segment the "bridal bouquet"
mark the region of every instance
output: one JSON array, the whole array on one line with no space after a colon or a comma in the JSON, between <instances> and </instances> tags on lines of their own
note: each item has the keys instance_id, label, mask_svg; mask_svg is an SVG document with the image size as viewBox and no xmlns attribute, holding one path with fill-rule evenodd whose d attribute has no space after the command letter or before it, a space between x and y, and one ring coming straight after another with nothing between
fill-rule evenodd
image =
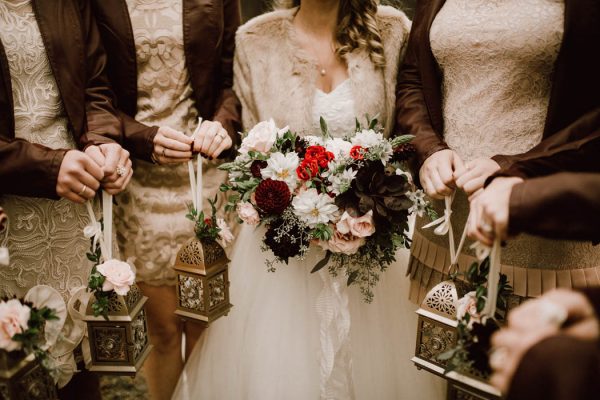
<instances>
[{"instance_id":1,"label":"bridal bouquet","mask_svg":"<svg viewBox=\"0 0 600 400\"><path fill-rule=\"evenodd\" d=\"M258 124L244 137L236 160L219 168L229 172L229 183L222 186L222 190L234 193L229 197L228 210L235 209L241 221L253 225L264 224L267 228L263 241L263 250L271 251L276 259L266 261L268 269L273 272L277 263L287 263L292 256L302 260L312 244L326 250L326 257L314 267L313 273L326 266L333 275L343 272L348 277L348 285L359 284L367 302L373 299L372 289L380 275L395 259L396 249L409 246L410 240L407 235L409 214L428 212L429 208L423 192L415 189L410 176L403 167L415 150L408 135L387 140L377 128L377 120L368 121L368 127L364 128L357 121L356 130L341 138L330 137L325 120L321 120L321 135L301 137L287 128L279 129L271 119Z\"/></svg>"}]
</instances>

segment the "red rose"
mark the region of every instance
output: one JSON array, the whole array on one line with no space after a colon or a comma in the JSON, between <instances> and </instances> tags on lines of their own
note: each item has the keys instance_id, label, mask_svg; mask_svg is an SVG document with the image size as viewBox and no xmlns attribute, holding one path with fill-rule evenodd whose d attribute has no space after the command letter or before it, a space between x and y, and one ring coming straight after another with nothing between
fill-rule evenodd
<instances>
[{"instance_id":1,"label":"red rose","mask_svg":"<svg viewBox=\"0 0 600 400\"><path fill-rule=\"evenodd\" d=\"M333 153L328 151L326 151L319 156L318 161L320 167L323 168L327 168L329 162L333 160L335 157Z\"/></svg>"},{"instance_id":2,"label":"red rose","mask_svg":"<svg viewBox=\"0 0 600 400\"><path fill-rule=\"evenodd\" d=\"M326 152L326 149L322 146L317 145L315 146L309 146L306 151L305 159L308 160L319 159L322 154Z\"/></svg>"},{"instance_id":3,"label":"red rose","mask_svg":"<svg viewBox=\"0 0 600 400\"><path fill-rule=\"evenodd\" d=\"M364 150L362 146L356 145L358 146L354 146L351 148L350 155L351 157L356 160L360 160L364 159Z\"/></svg>"},{"instance_id":4,"label":"red rose","mask_svg":"<svg viewBox=\"0 0 600 400\"><path fill-rule=\"evenodd\" d=\"M299 179L307 181L319 174L319 162L316 160L312 160L304 159L297 169L296 172Z\"/></svg>"},{"instance_id":5,"label":"red rose","mask_svg":"<svg viewBox=\"0 0 600 400\"><path fill-rule=\"evenodd\" d=\"M212 219L210 218L206 218L205 217L204 222L207 226L212 227Z\"/></svg>"},{"instance_id":6,"label":"red rose","mask_svg":"<svg viewBox=\"0 0 600 400\"><path fill-rule=\"evenodd\" d=\"M281 214L288 206L290 202L291 193L288 186L285 182L266 179L259 184L254 194L256 205L261 211L267 214Z\"/></svg>"}]
</instances>

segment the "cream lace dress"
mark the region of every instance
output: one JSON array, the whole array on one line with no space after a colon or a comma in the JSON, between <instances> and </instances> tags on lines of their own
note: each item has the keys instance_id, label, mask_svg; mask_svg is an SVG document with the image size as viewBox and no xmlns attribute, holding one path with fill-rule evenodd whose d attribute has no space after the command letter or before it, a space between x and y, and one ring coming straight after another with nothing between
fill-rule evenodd
<instances>
[{"instance_id":1,"label":"cream lace dress","mask_svg":"<svg viewBox=\"0 0 600 400\"><path fill-rule=\"evenodd\" d=\"M0 204L9 216L8 245L10 253L10 267L0 267L0 296L22 296L32 287L39 284L50 285L60 292L66 302L69 297L69 289L86 285L88 275L93 265L85 257L91 243L83 236L83 229L90 222L84 206L75 204L65 199L54 200L16 196L0 196ZM16 137L55 149L76 149L76 143L67 128L67 119L36 20L29 0L11 0L0 2L0 37L8 59L13 95Z\"/></svg>"},{"instance_id":2,"label":"cream lace dress","mask_svg":"<svg viewBox=\"0 0 600 400\"><path fill-rule=\"evenodd\" d=\"M159 166L136 159L134 167L134 174L126 192L119 196L116 211L117 238L123 258L133 263L137 269L138 281L156 285L175 285L175 275L172 268L178 248L193 235L193 223L185 218L191 198L187 164L171 166ZM167 126L191 135L197 125L198 113L194 106L193 93L185 61L182 18L182 0L127 0L135 41L138 76L137 120L148 125ZM213 198L219 191L219 185L226 180L226 172L216 170L217 163L205 161L204 174L205 211L211 211L206 199ZM223 204L224 196L220 195L218 205L220 209Z\"/></svg>"},{"instance_id":3,"label":"cream lace dress","mask_svg":"<svg viewBox=\"0 0 600 400\"><path fill-rule=\"evenodd\" d=\"M551 90L553 68L562 42L564 18L564 0L448 0L435 19L430 34L432 51L443 73L443 107L445 127L444 137L449 146L465 161L501 154L516 154L525 152L541 141ZM546 240L525 235L509 241L502 253L502 271L508 275L516 295L523 297L537 296L558 286L562 287L599 285L600 248L584 243ZM409 272L412 278L411 299L419 302L429 289L443 278L442 274L447 271L449 261L447 237L436 237L431 230L419 230L414 236ZM465 196L458 194L454 203L453 224L458 236L462 232L468 213L468 204ZM459 260L460 268L464 270L475 260L470 254L463 254ZM422 226L425 221L419 220L416 226Z\"/></svg>"},{"instance_id":4,"label":"cream lace dress","mask_svg":"<svg viewBox=\"0 0 600 400\"><path fill-rule=\"evenodd\" d=\"M415 308L406 298L409 282L403 275L409 252L403 249L397 253L397 264L390 266L374 289L374 302L365 304L357 287L347 288L344 277L332 278L326 268L313 275L309 272L325 255L324 251L313 247L302 262L291 258L288 265L280 265L273 274L266 271L265 260L270 255L260 250L264 229L243 225L233 253L230 271L231 295L234 306L228 316L217 321L203 335L187 363L173 398L180 400L204 399L291 400L325 399L434 400L444 399L444 383L438 378L415 369L409 359L414 353L416 319ZM313 98L305 100L312 104L311 125L301 130L307 134L320 134L320 116L326 118L331 135L339 137L354 131L356 114L352 79L347 79L328 94L313 88ZM370 109L371 116L383 110Z\"/></svg>"}]
</instances>

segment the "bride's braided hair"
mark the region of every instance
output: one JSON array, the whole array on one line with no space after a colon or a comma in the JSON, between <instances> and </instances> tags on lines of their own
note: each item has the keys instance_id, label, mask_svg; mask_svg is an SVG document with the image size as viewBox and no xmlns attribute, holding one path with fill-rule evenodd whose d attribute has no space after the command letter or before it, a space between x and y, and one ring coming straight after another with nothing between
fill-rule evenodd
<instances>
[{"instance_id":1,"label":"bride's braided hair","mask_svg":"<svg viewBox=\"0 0 600 400\"><path fill-rule=\"evenodd\" d=\"M378 0L340 0L338 19L336 34L336 53L340 58L356 49L364 49L368 51L371 60L376 66L381 68L385 67L385 59L384 50L379 30L376 19ZM289 8L299 6L302 0L276 0L275 3L281 7Z\"/></svg>"}]
</instances>

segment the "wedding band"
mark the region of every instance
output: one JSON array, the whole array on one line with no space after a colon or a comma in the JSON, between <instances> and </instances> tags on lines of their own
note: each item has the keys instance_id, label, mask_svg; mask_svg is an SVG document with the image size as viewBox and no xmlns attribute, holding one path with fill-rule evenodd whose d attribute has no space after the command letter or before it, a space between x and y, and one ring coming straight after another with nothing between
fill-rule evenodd
<instances>
[{"instance_id":1,"label":"wedding band","mask_svg":"<svg viewBox=\"0 0 600 400\"><path fill-rule=\"evenodd\" d=\"M117 175L121 177L125 176L127 173L128 172L126 167L124 166L119 165L118 167L117 165L116 171Z\"/></svg>"},{"instance_id":2,"label":"wedding band","mask_svg":"<svg viewBox=\"0 0 600 400\"><path fill-rule=\"evenodd\" d=\"M86 187L88 186L84 184L81 190L78 194L78 196L82 196L84 194L88 187Z\"/></svg>"},{"instance_id":3,"label":"wedding band","mask_svg":"<svg viewBox=\"0 0 600 400\"><path fill-rule=\"evenodd\" d=\"M489 357L489 365L494 369L501 369L504 365L508 356L508 350L504 347L500 347L492 350L492 351Z\"/></svg>"},{"instance_id":4,"label":"wedding band","mask_svg":"<svg viewBox=\"0 0 600 400\"><path fill-rule=\"evenodd\" d=\"M540 316L541 320L549 324L559 327L563 325L568 318L568 314L567 310L563 307L553 302L546 300L540 300Z\"/></svg>"},{"instance_id":5,"label":"wedding band","mask_svg":"<svg viewBox=\"0 0 600 400\"><path fill-rule=\"evenodd\" d=\"M162 151L162 157L166 157L165 153L166 149L167 148L163 148Z\"/></svg>"}]
</instances>

